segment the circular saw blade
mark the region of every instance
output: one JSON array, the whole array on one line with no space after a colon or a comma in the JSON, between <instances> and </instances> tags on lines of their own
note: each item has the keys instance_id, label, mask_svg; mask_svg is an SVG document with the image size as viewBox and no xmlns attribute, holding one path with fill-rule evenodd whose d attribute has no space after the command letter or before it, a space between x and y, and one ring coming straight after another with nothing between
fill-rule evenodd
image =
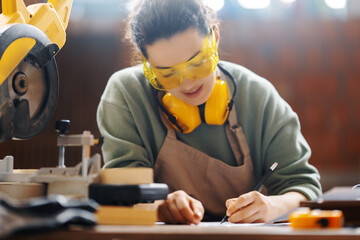
<instances>
[{"instance_id":1,"label":"circular saw blade","mask_svg":"<svg viewBox=\"0 0 360 240\"><path fill-rule=\"evenodd\" d=\"M29 102L29 110L30 118L33 119L42 112L42 106L45 105L47 92L45 91L48 89L47 84L45 73L42 69L38 69L33 66L26 61L22 61L15 70L13 75L8 82L9 86L10 93L10 97L15 103L25 99Z\"/></svg>"},{"instance_id":2,"label":"circular saw blade","mask_svg":"<svg viewBox=\"0 0 360 240\"><path fill-rule=\"evenodd\" d=\"M55 59L52 59L44 68L39 68L36 62L31 57L26 57L14 70L7 79L10 99L11 99L17 110L13 120L14 126L14 138L23 139L28 139L37 135L46 127L54 112L56 107L58 95L58 73Z\"/></svg>"}]
</instances>

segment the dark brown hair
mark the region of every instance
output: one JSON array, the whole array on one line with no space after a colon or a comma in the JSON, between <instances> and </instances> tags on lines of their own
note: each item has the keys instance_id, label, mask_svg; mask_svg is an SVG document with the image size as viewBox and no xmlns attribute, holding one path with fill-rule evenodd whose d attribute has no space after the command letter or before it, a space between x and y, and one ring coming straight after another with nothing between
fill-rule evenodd
<instances>
[{"instance_id":1,"label":"dark brown hair","mask_svg":"<svg viewBox=\"0 0 360 240\"><path fill-rule=\"evenodd\" d=\"M210 25L219 24L215 12L204 4L202 0L140 0L130 14L128 20L127 31L126 36L135 47L147 58L146 45L150 45L160 38L169 38L190 28L195 28L204 36L208 34ZM139 55L134 52L134 56Z\"/></svg>"}]
</instances>

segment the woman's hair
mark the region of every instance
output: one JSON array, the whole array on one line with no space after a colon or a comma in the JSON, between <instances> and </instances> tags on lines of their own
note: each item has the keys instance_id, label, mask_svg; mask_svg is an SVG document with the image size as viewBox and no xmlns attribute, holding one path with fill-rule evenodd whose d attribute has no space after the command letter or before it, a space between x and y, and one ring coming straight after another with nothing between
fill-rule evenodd
<instances>
[{"instance_id":1,"label":"woman's hair","mask_svg":"<svg viewBox=\"0 0 360 240\"><path fill-rule=\"evenodd\" d=\"M188 29L193 28L197 29L204 36L208 34L212 25L218 24L218 22L215 11L206 6L202 0L139 0L135 7L129 16L126 34L126 36L135 47L135 49L140 50L144 57L147 58L146 45L150 45L160 38L169 38ZM134 55L139 55L137 51Z\"/></svg>"}]
</instances>

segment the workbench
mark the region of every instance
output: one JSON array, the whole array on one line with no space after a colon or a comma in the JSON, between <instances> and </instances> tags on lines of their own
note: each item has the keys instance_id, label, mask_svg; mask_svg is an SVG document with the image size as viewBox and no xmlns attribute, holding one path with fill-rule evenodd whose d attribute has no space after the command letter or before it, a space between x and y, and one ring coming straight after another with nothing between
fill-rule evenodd
<instances>
[{"instance_id":1,"label":"workbench","mask_svg":"<svg viewBox=\"0 0 360 240\"><path fill-rule=\"evenodd\" d=\"M286 240L290 239L295 240L300 239L323 240L342 239L340 240L360 239L360 228L325 229L303 230L295 230L285 224L275 225L265 224L231 224L219 225L219 223L201 223L201 225L173 225L157 224L153 226L125 226L99 225L88 228L73 226L66 229L62 229L52 230L22 234L16 234L4 239L9 240L24 240L28 239L35 240L62 240L66 239L87 240L113 240L117 239L128 240L162 240L169 239L176 240L183 239L190 240L194 239L199 240L205 239L216 240L224 240L249 239L253 240L260 239L268 239L273 240L277 239Z\"/></svg>"}]
</instances>

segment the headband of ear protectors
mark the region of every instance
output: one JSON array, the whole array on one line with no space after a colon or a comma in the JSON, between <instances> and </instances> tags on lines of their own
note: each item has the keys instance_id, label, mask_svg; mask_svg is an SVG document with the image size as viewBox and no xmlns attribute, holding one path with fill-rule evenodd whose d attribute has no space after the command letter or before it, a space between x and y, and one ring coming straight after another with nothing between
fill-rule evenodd
<instances>
[{"instance_id":1,"label":"headband of ear protectors","mask_svg":"<svg viewBox=\"0 0 360 240\"><path fill-rule=\"evenodd\" d=\"M234 97L236 93L236 84L234 79L231 74L218 64L219 69L229 78L230 78L234 85L234 89L231 100L230 98L229 89L225 81L221 80L217 77L214 87L208 99L204 104L197 106L190 105L175 97L171 94L167 93L162 97L160 107L166 116L173 128L182 133L190 133L195 129L203 122L209 125L223 125L227 118L229 113L233 107Z\"/></svg>"}]
</instances>

